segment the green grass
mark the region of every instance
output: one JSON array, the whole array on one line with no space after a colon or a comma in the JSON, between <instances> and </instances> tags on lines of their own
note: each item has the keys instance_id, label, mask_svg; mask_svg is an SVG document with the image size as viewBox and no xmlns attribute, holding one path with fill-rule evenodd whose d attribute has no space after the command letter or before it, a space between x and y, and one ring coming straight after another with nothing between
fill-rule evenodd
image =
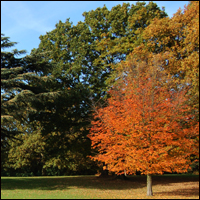
<instances>
[{"instance_id":1,"label":"green grass","mask_svg":"<svg viewBox=\"0 0 200 200\"><path fill-rule=\"evenodd\" d=\"M148 198L152 199L159 198L172 198L181 199L192 198L199 199L199 175L175 175L153 176L153 189L154 197L146 197L146 176L131 176L129 180L125 180L113 179L113 177L105 178L100 178L96 176L82 176L73 176L39 177L1 177L1 198L4 199L106 199L110 198L117 199L132 199L136 198L143 199Z\"/></svg>"}]
</instances>

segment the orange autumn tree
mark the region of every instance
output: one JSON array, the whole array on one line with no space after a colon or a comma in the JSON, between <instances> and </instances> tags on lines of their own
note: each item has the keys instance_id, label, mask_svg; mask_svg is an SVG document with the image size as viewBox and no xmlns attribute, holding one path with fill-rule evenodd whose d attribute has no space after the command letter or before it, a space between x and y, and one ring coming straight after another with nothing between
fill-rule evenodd
<instances>
[{"instance_id":1,"label":"orange autumn tree","mask_svg":"<svg viewBox=\"0 0 200 200\"><path fill-rule=\"evenodd\" d=\"M93 157L93 159L106 163L108 170L119 174L123 174L125 169L127 174L135 174L136 170L147 176L147 195L153 195L152 188L152 174L163 174L163 172L177 172L179 173L186 172L190 166L191 162L189 158L192 153L196 153L194 146L194 142L191 138L198 135L198 125L193 126L188 119L192 117L189 111L190 107L183 103L186 101L185 94L187 90L187 86L180 88L176 91L170 89L171 82L171 78L162 67L166 64L165 55L156 55L152 53L141 53L141 48L139 54L133 53L129 60L121 63L118 67L119 75L115 85L109 92L110 96L106 106L100 106L96 108L96 111L88 137L91 139L93 148L98 150L98 154ZM133 52L137 52L138 48L137 49Z\"/></svg>"}]
</instances>

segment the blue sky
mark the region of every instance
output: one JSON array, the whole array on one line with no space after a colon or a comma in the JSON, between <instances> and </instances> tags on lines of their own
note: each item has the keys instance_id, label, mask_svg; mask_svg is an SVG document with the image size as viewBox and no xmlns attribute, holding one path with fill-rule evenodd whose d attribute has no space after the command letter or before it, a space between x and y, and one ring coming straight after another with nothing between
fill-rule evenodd
<instances>
[{"instance_id":1,"label":"blue sky","mask_svg":"<svg viewBox=\"0 0 200 200\"><path fill-rule=\"evenodd\" d=\"M5 36L10 37L11 42L17 42L19 43L13 47L19 50L27 50L27 54L30 54L32 48L37 48L40 42L39 37L40 35L44 35L51 30L55 29L55 24L60 21L65 22L68 17L75 26L78 21L84 21L84 16L83 18L82 13L86 11L94 10L98 7L103 7L104 3L110 11L112 7L125 2L129 2L130 4L134 4L138 1L1 1L1 33L5 33ZM154 1L161 9L164 5L165 10L169 17L172 17L175 12L180 8L183 9L184 5L188 5L188 1ZM148 4L149 0L145 2Z\"/></svg>"}]
</instances>

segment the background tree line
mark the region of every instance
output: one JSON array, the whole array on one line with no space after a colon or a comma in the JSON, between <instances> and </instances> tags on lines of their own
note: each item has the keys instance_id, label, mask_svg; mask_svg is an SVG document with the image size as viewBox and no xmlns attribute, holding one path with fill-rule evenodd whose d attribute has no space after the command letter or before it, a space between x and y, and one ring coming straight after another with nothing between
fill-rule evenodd
<instances>
[{"instance_id":1,"label":"background tree line","mask_svg":"<svg viewBox=\"0 0 200 200\"><path fill-rule=\"evenodd\" d=\"M105 7L83 13L84 21L75 25L67 19L64 23L60 21L54 30L40 37L40 43L38 48L32 50L30 55L20 58L16 58L17 55L24 53L24 51L13 50L12 52L4 51L5 48L11 47L15 44L2 34L1 39L1 159L1 175L58 175L81 174L94 174L98 169L102 169L102 162L94 161L91 157L96 155L97 151L91 148L91 140L88 136L96 105L104 105L110 97L109 91L114 85L119 84L118 79L125 75L125 70L116 64L125 62L134 50L144 59L147 53L163 55L167 52L166 64L164 68L171 76L172 81L170 87L175 90L186 85L189 89L187 93L188 98L187 103L190 107L193 125L196 125L199 119L198 110L199 92L198 94L199 73L198 69L199 63L199 17L198 2L191 2L184 11L178 11L172 18L168 18L164 10L159 8L156 3L151 2L147 5L143 2L137 2L135 6L127 3L113 7L110 11ZM193 153L191 159L196 160L198 156ZM192 167L198 169L198 161ZM194 137L197 142L198 137Z\"/></svg>"}]
</instances>

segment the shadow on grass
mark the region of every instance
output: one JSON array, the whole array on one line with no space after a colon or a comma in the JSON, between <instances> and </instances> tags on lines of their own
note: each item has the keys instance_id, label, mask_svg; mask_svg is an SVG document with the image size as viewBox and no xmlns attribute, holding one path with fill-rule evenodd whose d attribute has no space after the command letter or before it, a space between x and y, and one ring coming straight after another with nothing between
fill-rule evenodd
<instances>
[{"instance_id":1,"label":"shadow on grass","mask_svg":"<svg viewBox=\"0 0 200 200\"><path fill-rule=\"evenodd\" d=\"M112 190L121 190L134 189L146 187L146 176L130 176L128 180L124 180L114 179L113 177L101 178L94 176L67 176L63 177L9 177L5 177L1 178L1 190L9 190L22 189L24 190L29 189L38 190L62 190L73 189L77 188L78 189L82 188L89 189ZM199 182L199 176L197 175L188 176L180 175L165 175L163 176L153 176L153 186L158 185L167 185L172 183ZM193 188L195 189L190 189L182 191L171 191L162 193L156 193L162 195L188 195L190 196L199 195L199 192L197 188Z\"/></svg>"},{"instance_id":2,"label":"shadow on grass","mask_svg":"<svg viewBox=\"0 0 200 200\"><path fill-rule=\"evenodd\" d=\"M89 188L106 190L107 189L114 189L121 190L131 188L145 187L145 183L136 184L136 186L133 181L132 183L128 180L129 181L119 180L115 180L112 178L99 178L95 176L70 176L66 177L30 177L24 178L26 177L20 178L22 177L5 178L1 179L1 190L5 190L24 189L28 189L49 190L64 190L72 188L85 188L89 189Z\"/></svg>"},{"instance_id":3,"label":"shadow on grass","mask_svg":"<svg viewBox=\"0 0 200 200\"><path fill-rule=\"evenodd\" d=\"M199 196L199 188L191 188L193 189L189 188L191 189L177 190L176 190L165 192L155 192L154 195L165 196L181 196L188 197L195 196Z\"/></svg>"}]
</instances>

